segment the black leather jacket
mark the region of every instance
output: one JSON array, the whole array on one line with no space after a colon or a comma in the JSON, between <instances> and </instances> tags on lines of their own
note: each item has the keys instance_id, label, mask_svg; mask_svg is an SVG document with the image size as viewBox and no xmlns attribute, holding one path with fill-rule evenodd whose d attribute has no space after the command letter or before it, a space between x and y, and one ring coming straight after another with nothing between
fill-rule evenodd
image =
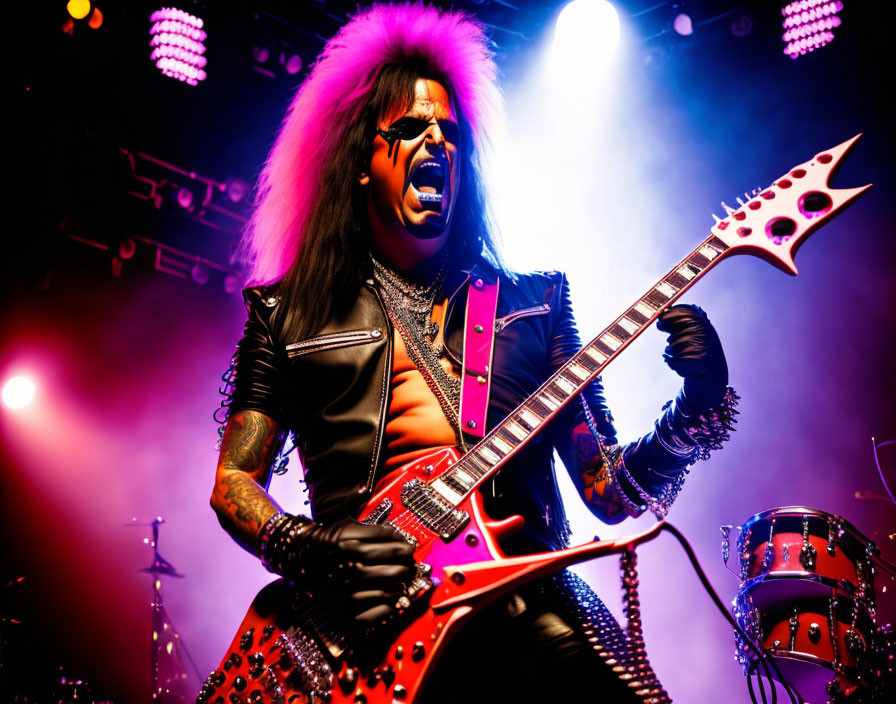
<instances>
[{"instance_id":1,"label":"black leather jacket","mask_svg":"<svg viewBox=\"0 0 896 704\"><path fill-rule=\"evenodd\" d=\"M247 288L243 293L249 317L235 357L235 381L229 412L248 409L264 413L295 433L304 467L313 516L319 521L358 511L380 478L379 462L390 392L394 332L372 278L361 284L355 303L346 316L329 320L315 335L303 340L285 339L271 317L280 303L275 287ZM504 418L581 346L572 311L567 280L559 271L510 276L501 273L488 418L489 428ZM497 519L519 512L526 518L526 528L505 547L512 553L562 546L569 533L553 469L553 449L558 447L577 487L582 485L566 437L586 418L582 401L576 400L541 434L532 439L483 491L488 512ZM494 277L499 274L483 263L450 279L451 292L443 326L446 348L457 363L461 363L467 282L474 276ZM601 435L615 443L612 417L606 405L600 380L593 382L583 395ZM669 468L682 466L681 457L664 452L651 433L630 446L664 457Z\"/></svg>"}]
</instances>

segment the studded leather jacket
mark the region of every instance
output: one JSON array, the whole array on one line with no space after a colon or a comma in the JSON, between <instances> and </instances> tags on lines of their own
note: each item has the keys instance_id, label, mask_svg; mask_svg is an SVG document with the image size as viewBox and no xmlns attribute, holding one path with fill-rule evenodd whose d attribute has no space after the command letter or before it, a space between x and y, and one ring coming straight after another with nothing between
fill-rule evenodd
<instances>
[{"instance_id":1,"label":"studded leather jacket","mask_svg":"<svg viewBox=\"0 0 896 704\"><path fill-rule=\"evenodd\" d=\"M271 417L295 434L304 469L314 519L323 521L359 511L381 477L380 460L390 392L394 332L373 278L361 283L355 303L347 315L329 320L317 333L305 339L285 339L273 316L280 302L275 286L250 288L242 292L249 316L235 356L235 379L229 411L256 410ZM449 297L443 331L447 351L458 365L462 364L463 327L467 285L473 276L501 277L497 307L488 426L494 426L540 386L545 379L582 346L572 312L567 278L557 271L506 277L482 263L448 278ZM561 547L567 541L568 528L553 468L553 450L556 445L577 486L582 487L569 442L562 441L587 417L605 442L615 443L614 425L598 378L539 435L535 436L483 490L486 508L493 519L521 513L526 519L526 527L505 546L509 553ZM664 449L654 431L627 447L649 454L654 468L676 470L684 466L681 457ZM604 514L590 506L602 518L613 517L609 510Z\"/></svg>"}]
</instances>

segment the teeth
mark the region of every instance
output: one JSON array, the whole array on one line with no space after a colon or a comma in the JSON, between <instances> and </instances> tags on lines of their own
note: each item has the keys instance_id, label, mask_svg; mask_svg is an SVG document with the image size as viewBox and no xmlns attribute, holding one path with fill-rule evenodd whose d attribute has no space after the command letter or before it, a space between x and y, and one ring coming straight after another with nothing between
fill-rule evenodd
<instances>
[{"instance_id":1,"label":"teeth","mask_svg":"<svg viewBox=\"0 0 896 704\"><path fill-rule=\"evenodd\" d=\"M421 192L414 188L415 193L420 202L442 202L442 193L431 193Z\"/></svg>"}]
</instances>

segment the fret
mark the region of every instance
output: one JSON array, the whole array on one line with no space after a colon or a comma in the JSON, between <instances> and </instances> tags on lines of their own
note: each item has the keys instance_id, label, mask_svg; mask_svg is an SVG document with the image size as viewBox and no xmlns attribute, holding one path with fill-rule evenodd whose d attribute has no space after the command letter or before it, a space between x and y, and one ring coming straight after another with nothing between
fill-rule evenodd
<instances>
[{"instance_id":1,"label":"fret","mask_svg":"<svg viewBox=\"0 0 896 704\"><path fill-rule=\"evenodd\" d=\"M455 505L461 502L463 498L463 493L459 493L453 489L441 477L434 480L430 485L432 488L446 500Z\"/></svg>"},{"instance_id":2,"label":"fret","mask_svg":"<svg viewBox=\"0 0 896 704\"><path fill-rule=\"evenodd\" d=\"M646 316L641 312L633 308L626 312L626 319L628 319L635 322L637 325L642 326L649 320L649 316Z\"/></svg>"},{"instance_id":3,"label":"fret","mask_svg":"<svg viewBox=\"0 0 896 704\"><path fill-rule=\"evenodd\" d=\"M440 477L441 481L452 490L462 495L469 491L475 482L465 483L459 475L458 469L452 472L447 472ZM465 478L470 479L469 475L464 474Z\"/></svg>"},{"instance_id":4,"label":"fret","mask_svg":"<svg viewBox=\"0 0 896 704\"><path fill-rule=\"evenodd\" d=\"M513 446L497 435L495 435L490 439L491 446L499 452L504 456L510 453L513 448Z\"/></svg>"},{"instance_id":5,"label":"fret","mask_svg":"<svg viewBox=\"0 0 896 704\"><path fill-rule=\"evenodd\" d=\"M653 289L645 295L642 300L649 303L651 305L656 309L661 308L667 302L669 297L665 296L655 289Z\"/></svg>"},{"instance_id":6,"label":"fret","mask_svg":"<svg viewBox=\"0 0 896 704\"><path fill-rule=\"evenodd\" d=\"M564 376L560 375L553 381L554 385L562 391L563 395L567 397L575 392L577 385L571 382Z\"/></svg>"},{"instance_id":7,"label":"fret","mask_svg":"<svg viewBox=\"0 0 896 704\"><path fill-rule=\"evenodd\" d=\"M720 252L708 243L707 243L698 250L706 259L710 261L716 257Z\"/></svg>"},{"instance_id":8,"label":"fret","mask_svg":"<svg viewBox=\"0 0 896 704\"><path fill-rule=\"evenodd\" d=\"M674 296L676 292L675 288L665 281L661 281L655 286L655 290L660 293L668 299L670 299Z\"/></svg>"},{"instance_id":9,"label":"fret","mask_svg":"<svg viewBox=\"0 0 896 704\"><path fill-rule=\"evenodd\" d=\"M678 290L682 289L687 283L688 279L676 271L668 276L666 280L671 286Z\"/></svg>"},{"instance_id":10,"label":"fret","mask_svg":"<svg viewBox=\"0 0 896 704\"><path fill-rule=\"evenodd\" d=\"M642 300L638 302L633 306L633 310L639 313L644 316L645 320L653 317L657 310L657 308L650 305L646 302Z\"/></svg>"},{"instance_id":11,"label":"fret","mask_svg":"<svg viewBox=\"0 0 896 704\"><path fill-rule=\"evenodd\" d=\"M503 425L507 431L521 442L525 440L528 435L528 431L524 427L512 420L507 420Z\"/></svg>"},{"instance_id":12,"label":"fret","mask_svg":"<svg viewBox=\"0 0 896 704\"><path fill-rule=\"evenodd\" d=\"M706 244L716 249L720 253L724 252L730 247L724 241L713 235L707 242Z\"/></svg>"},{"instance_id":13,"label":"fret","mask_svg":"<svg viewBox=\"0 0 896 704\"><path fill-rule=\"evenodd\" d=\"M638 330L640 326L627 317L622 317L618 322L618 326L622 327L630 337Z\"/></svg>"},{"instance_id":14,"label":"fret","mask_svg":"<svg viewBox=\"0 0 896 704\"><path fill-rule=\"evenodd\" d=\"M611 334L607 333L600 337L600 343L602 343L608 347L613 351L617 350L623 342Z\"/></svg>"},{"instance_id":15,"label":"fret","mask_svg":"<svg viewBox=\"0 0 896 704\"><path fill-rule=\"evenodd\" d=\"M614 350L604 342L602 340L598 340L594 345L599 351L603 353L606 358L608 358L612 355Z\"/></svg>"},{"instance_id":16,"label":"fret","mask_svg":"<svg viewBox=\"0 0 896 704\"><path fill-rule=\"evenodd\" d=\"M631 333L626 330L623 326L617 323L613 325L610 329L610 333L615 337L620 340L624 342L631 337Z\"/></svg>"},{"instance_id":17,"label":"fret","mask_svg":"<svg viewBox=\"0 0 896 704\"><path fill-rule=\"evenodd\" d=\"M445 474L457 480L467 491L476 483L476 478L465 471L463 467L456 467Z\"/></svg>"},{"instance_id":18,"label":"fret","mask_svg":"<svg viewBox=\"0 0 896 704\"><path fill-rule=\"evenodd\" d=\"M690 281L700 272L693 270L687 263L677 269L677 274L684 278L685 280Z\"/></svg>"},{"instance_id":19,"label":"fret","mask_svg":"<svg viewBox=\"0 0 896 704\"><path fill-rule=\"evenodd\" d=\"M464 464L467 465L462 468L466 471L478 481L480 479L487 473L490 468L488 465L484 465L479 457L473 454L467 454L463 460ZM455 464L455 469L458 467Z\"/></svg>"},{"instance_id":20,"label":"fret","mask_svg":"<svg viewBox=\"0 0 896 704\"><path fill-rule=\"evenodd\" d=\"M486 461L489 465L493 465L497 463L501 458L487 446L480 448L478 453L480 457Z\"/></svg>"},{"instance_id":21,"label":"fret","mask_svg":"<svg viewBox=\"0 0 896 704\"><path fill-rule=\"evenodd\" d=\"M613 351L609 350L604 354L602 350L595 349L595 346L587 346L584 351L586 355L599 365L603 363ZM583 363L586 360L582 359Z\"/></svg>"},{"instance_id":22,"label":"fret","mask_svg":"<svg viewBox=\"0 0 896 704\"><path fill-rule=\"evenodd\" d=\"M529 398L526 403L528 410L538 417L539 421L540 422L547 418L551 413L551 408L537 397Z\"/></svg>"},{"instance_id":23,"label":"fret","mask_svg":"<svg viewBox=\"0 0 896 704\"><path fill-rule=\"evenodd\" d=\"M588 379L591 373L583 366L576 362L570 362L567 368L569 372L570 372L581 381L584 381Z\"/></svg>"},{"instance_id":24,"label":"fret","mask_svg":"<svg viewBox=\"0 0 896 704\"><path fill-rule=\"evenodd\" d=\"M557 410L560 405L560 401L547 391L543 391L538 397L538 400L542 403L547 406L550 412Z\"/></svg>"},{"instance_id":25,"label":"fret","mask_svg":"<svg viewBox=\"0 0 896 704\"><path fill-rule=\"evenodd\" d=\"M531 430L539 426L541 422L541 418L540 418L527 408L523 407L519 414L519 419L524 427Z\"/></svg>"},{"instance_id":26,"label":"fret","mask_svg":"<svg viewBox=\"0 0 896 704\"><path fill-rule=\"evenodd\" d=\"M687 262L702 271L709 264L710 260L700 253L696 252L688 257Z\"/></svg>"}]
</instances>

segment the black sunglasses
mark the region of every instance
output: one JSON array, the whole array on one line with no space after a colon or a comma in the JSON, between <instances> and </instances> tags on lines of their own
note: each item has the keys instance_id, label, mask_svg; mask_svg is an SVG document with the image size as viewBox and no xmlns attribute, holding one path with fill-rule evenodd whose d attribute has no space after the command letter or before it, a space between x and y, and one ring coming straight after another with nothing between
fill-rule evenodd
<instances>
[{"instance_id":1,"label":"black sunglasses","mask_svg":"<svg viewBox=\"0 0 896 704\"><path fill-rule=\"evenodd\" d=\"M385 139L390 146L397 140L408 140L416 138L425 132L433 123L429 120L412 117L403 117L392 123L386 130L377 129L377 133ZM457 123L449 120L437 120L438 125L446 141L455 145L459 144L460 131Z\"/></svg>"}]
</instances>

